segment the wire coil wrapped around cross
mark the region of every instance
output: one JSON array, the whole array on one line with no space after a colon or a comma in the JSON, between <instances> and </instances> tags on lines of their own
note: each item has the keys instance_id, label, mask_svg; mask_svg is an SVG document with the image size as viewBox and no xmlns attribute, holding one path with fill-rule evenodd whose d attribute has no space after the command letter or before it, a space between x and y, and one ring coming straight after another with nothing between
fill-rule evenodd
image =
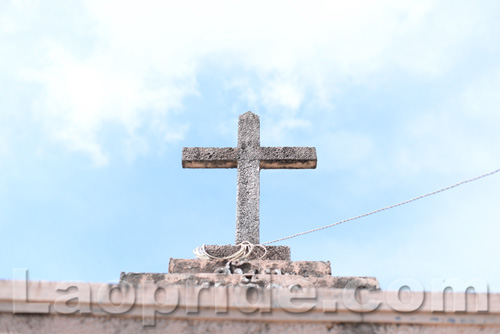
<instances>
[{"instance_id":1,"label":"wire coil wrapped around cross","mask_svg":"<svg viewBox=\"0 0 500 334\"><path fill-rule=\"evenodd\" d=\"M267 250L265 246L261 244L253 244L248 241L244 241L237 245L235 245L240 247L240 249L234 253L228 256L224 257L219 257L212 255L207 252L205 244L193 250L193 252L198 259L205 260L227 260L232 261L248 259L253 252L254 252L255 248L260 248L264 251L262 255L257 258L262 259L267 255Z\"/></svg>"}]
</instances>

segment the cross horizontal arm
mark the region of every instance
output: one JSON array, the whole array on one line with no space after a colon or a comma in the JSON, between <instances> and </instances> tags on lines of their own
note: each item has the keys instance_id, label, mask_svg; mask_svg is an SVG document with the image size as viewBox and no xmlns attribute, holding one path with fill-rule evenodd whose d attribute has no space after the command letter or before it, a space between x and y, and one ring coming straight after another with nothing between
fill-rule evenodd
<instances>
[{"instance_id":1,"label":"cross horizontal arm","mask_svg":"<svg viewBox=\"0 0 500 334\"><path fill-rule=\"evenodd\" d=\"M313 147L261 147L260 156L260 169L314 169L317 165L316 149Z\"/></svg>"},{"instance_id":2,"label":"cross horizontal arm","mask_svg":"<svg viewBox=\"0 0 500 334\"><path fill-rule=\"evenodd\" d=\"M237 148L224 148L202 147L184 147L182 153L182 168L237 168Z\"/></svg>"}]
</instances>

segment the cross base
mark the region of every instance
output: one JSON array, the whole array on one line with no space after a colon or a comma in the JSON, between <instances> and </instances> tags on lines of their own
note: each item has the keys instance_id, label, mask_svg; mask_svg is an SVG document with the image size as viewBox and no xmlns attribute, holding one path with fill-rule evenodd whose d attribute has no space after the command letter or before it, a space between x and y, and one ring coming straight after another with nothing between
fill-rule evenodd
<instances>
[{"instance_id":1,"label":"cross base","mask_svg":"<svg viewBox=\"0 0 500 334\"><path fill-rule=\"evenodd\" d=\"M251 254L249 256L248 260L254 260L258 259L265 260L277 260L290 261L291 257L291 251L289 246L266 246L267 253L264 255L263 249L259 247L255 247ZM230 245L206 245L206 251L211 255L220 258L227 257L235 253L240 250L240 246Z\"/></svg>"},{"instance_id":2,"label":"cross base","mask_svg":"<svg viewBox=\"0 0 500 334\"><path fill-rule=\"evenodd\" d=\"M220 260L216 261L210 260L176 259L170 258L168 272L170 274L236 274L234 273L247 274L251 272L258 274L265 274L298 275L306 277L318 277L331 276L331 267L329 261L294 261L272 260L242 260L234 261Z\"/></svg>"},{"instance_id":3,"label":"cross base","mask_svg":"<svg viewBox=\"0 0 500 334\"><path fill-rule=\"evenodd\" d=\"M126 282L135 286L142 285L159 284L174 285L209 286L216 287L225 286L242 287L249 286L265 288L280 288L287 289L291 286L300 286L304 288L359 289L380 289L378 280L373 277L344 277L331 275L330 262L318 261L289 261L277 260L221 261L186 259L171 259L169 265L169 273L121 273L119 282Z\"/></svg>"}]
</instances>

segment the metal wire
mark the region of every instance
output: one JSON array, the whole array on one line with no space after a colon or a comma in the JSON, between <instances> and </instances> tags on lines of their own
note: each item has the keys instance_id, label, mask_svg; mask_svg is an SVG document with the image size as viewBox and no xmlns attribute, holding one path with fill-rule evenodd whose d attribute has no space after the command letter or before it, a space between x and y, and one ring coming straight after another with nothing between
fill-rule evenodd
<instances>
[{"instance_id":1,"label":"metal wire","mask_svg":"<svg viewBox=\"0 0 500 334\"><path fill-rule=\"evenodd\" d=\"M429 196L434 195L447 190L457 187L466 183L472 182L480 179L500 172L500 169L497 169L488 173L466 180L460 182L450 186L416 197L412 199L382 208L374 211L357 216L347 219L328 225L307 231L299 233L286 237L263 243L261 245L267 245L281 241L297 237L303 235L322 230L328 228L350 221L365 217L383 211L397 207Z\"/></svg>"}]
</instances>

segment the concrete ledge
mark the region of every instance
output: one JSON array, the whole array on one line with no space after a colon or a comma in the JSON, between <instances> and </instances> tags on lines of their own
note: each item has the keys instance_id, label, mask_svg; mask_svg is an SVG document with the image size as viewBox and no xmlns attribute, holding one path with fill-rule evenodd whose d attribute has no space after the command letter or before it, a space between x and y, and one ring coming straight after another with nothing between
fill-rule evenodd
<instances>
[{"instance_id":1,"label":"concrete ledge","mask_svg":"<svg viewBox=\"0 0 500 334\"><path fill-rule=\"evenodd\" d=\"M287 289L293 286L301 288L356 289L380 289L378 279L371 277L338 277L334 276L316 277L305 277L297 275L249 274L233 274L229 275L223 274L204 273L196 274L173 274L151 273L121 273L120 278L120 282L125 282L133 285L133 286L161 284L170 285L183 285L205 287L213 286L218 287L228 286L226 287L247 286L266 288L283 288Z\"/></svg>"},{"instance_id":2,"label":"concrete ledge","mask_svg":"<svg viewBox=\"0 0 500 334\"><path fill-rule=\"evenodd\" d=\"M63 334L74 333L107 333L112 334L163 333L187 333L191 334L222 333L250 333L273 334L281 333L320 334L396 334L498 334L499 326L483 327L479 325L456 325L386 324L360 323L308 323L292 321L287 322L225 321L216 318L208 320L183 320L163 318L158 318L154 325L144 326L139 318L115 317L111 318L103 317L91 317L75 316L35 317L27 315L0 314L0 328L9 328L9 333L25 333L48 334L59 333Z\"/></svg>"},{"instance_id":3,"label":"concrete ledge","mask_svg":"<svg viewBox=\"0 0 500 334\"><path fill-rule=\"evenodd\" d=\"M261 259L266 260L277 260L290 261L291 257L290 247L286 246L266 246L267 254ZM239 246L231 245L206 245L206 249L209 254L218 257L227 257L237 252L240 248ZM251 260L259 259L264 253L263 249L259 247L255 247L253 252L250 255L248 259Z\"/></svg>"},{"instance_id":4,"label":"concrete ledge","mask_svg":"<svg viewBox=\"0 0 500 334\"><path fill-rule=\"evenodd\" d=\"M310 276L315 277L331 276L331 271L330 262L316 261L292 261L270 260L251 260L229 261L225 260L219 261L191 259L176 259L170 258L168 273L183 273L188 274L209 273L232 274L270 274L293 275L300 275L306 277Z\"/></svg>"},{"instance_id":5,"label":"concrete ledge","mask_svg":"<svg viewBox=\"0 0 500 334\"><path fill-rule=\"evenodd\" d=\"M423 334L437 333L446 334L450 333L470 334L474 333L491 334L500 332L500 294L423 292L412 293L408 296L398 291L380 291L345 289L253 289L249 287L214 287L179 285L142 285L136 288L129 284L114 284L75 282L0 281L0 329L7 333L114 333L129 334L141 332L154 333L243 333L256 332L268 334L275 333L367 333L390 334L394 333Z\"/></svg>"}]
</instances>

